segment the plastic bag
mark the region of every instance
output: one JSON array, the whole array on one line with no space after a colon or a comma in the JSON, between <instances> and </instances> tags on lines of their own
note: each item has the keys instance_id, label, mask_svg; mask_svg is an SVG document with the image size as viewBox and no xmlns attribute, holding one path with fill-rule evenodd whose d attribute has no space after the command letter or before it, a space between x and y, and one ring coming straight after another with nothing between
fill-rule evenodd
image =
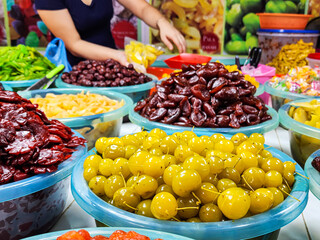
<instances>
[{"instance_id":1,"label":"plastic bag","mask_svg":"<svg viewBox=\"0 0 320 240\"><path fill-rule=\"evenodd\" d=\"M144 44L133 39L128 37L125 37L125 53L127 57L128 62L134 65L134 68L139 72L141 72L146 73L146 69L154 63L158 56L162 54L164 52L163 49L154 45L148 44Z\"/></svg>"},{"instance_id":2,"label":"plastic bag","mask_svg":"<svg viewBox=\"0 0 320 240\"><path fill-rule=\"evenodd\" d=\"M68 61L67 59L67 55L65 45L63 41L59 38L54 38L47 46L46 51L44 56L46 57L53 63L57 66L61 64L63 64L65 67L65 71L68 72L72 70L71 66Z\"/></svg>"}]
</instances>

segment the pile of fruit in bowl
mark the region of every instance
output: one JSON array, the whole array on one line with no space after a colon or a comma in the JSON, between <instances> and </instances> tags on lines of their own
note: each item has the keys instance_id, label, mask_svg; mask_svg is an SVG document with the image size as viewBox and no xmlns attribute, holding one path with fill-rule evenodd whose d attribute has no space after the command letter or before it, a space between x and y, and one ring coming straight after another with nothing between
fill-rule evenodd
<instances>
[{"instance_id":1,"label":"pile of fruit in bowl","mask_svg":"<svg viewBox=\"0 0 320 240\"><path fill-rule=\"evenodd\" d=\"M2 222L0 229L0 239L19 239L26 236L47 231L55 222L59 217L65 207L68 190L69 181L65 178L70 175L73 167L79 158L86 153L85 141L80 134L75 133L68 127L56 120L49 120L44 113L28 100L21 97L16 93L8 91L0 91L0 113L1 117L0 124L0 210L0 222Z\"/></svg>"},{"instance_id":2,"label":"pile of fruit in bowl","mask_svg":"<svg viewBox=\"0 0 320 240\"><path fill-rule=\"evenodd\" d=\"M266 107L262 100L254 96L256 92L256 87L250 82L245 80L245 76L238 71L233 71L229 72L223 64L216 62L210 62L205 65L198 64L194 65L183 66L181 71L172 73L170 78L163 80L160 84L156 86L156 91L149 97L137 103L134 109L130 111L129 117L132 122L150 130L157 127L164 129L178 129L182 127L188 128L196 127L195 132L203 132L207 131L218 132L237 132L240 127L243 133L248 134L255 132L262 132L269 131L277 127L278 121L277 114L273 109Z\"/></svg>"},{"instance_id":3,"label":"pile of fruit in bowl","mask_svg":"<svg viewBox=\"0 0 320 240\"><path fill-rule=\"evenodd\" d=\"M229 139L218 133L211 136L203 136L199 137L192 131L176 132L171 135L160 129L154 129L149 132L141 132L131 135L126 135L120 138L101 138L96 143L96 149L83 158L73 171L72 180L72 191L75 199L81 207L99 221L110 226L126 226L158 229L198 239L205 239L209 231L216 240L223 236L233 239L237 234L227 232L236 227L242 238L250 238L275 232L298 216L306 204L308 187L307 180L295 174L303 174L303 170L298 165L297 169L294 161L280 151L264 146L264 137L260 134L253 134L249 137L241 133L236 134ZM272 223L277 214L277 224ZM244 229L249 225L254 231ZM261 227L270 223L269 228Z\"/></svg>"},{"instance_id":4,"label":"pile of fruit in bowl","mask_svg":"<svg viewBox=\"0 0 320 240\"><path fill-rule=\"evenodd\" d=\"M58 88L74 88L76 86L85 90L90 90L97 89L109 91L111 90L128 95L130 97L136 102L149 95L150 89L154 87L155 83L153 81L154 79L145 74L137 72L131 64L127 67L112 59L104 61L86 60L73 67L71 72L66 72L62 74L61 78L57 79L55 83Z\"/></svg>"},{"instance_id":5,"label":"pile of fruit in bowl","mask_svg":"<svg viewBox=\"0 0 320 240\"><path fill-rule=\"evenodd\" d=\"M312 153L320 148L320 105L319 98L311 100L305 99L296 100L282 106L279 111L280 120L281 124L289 130L290 136L290 140L291 152L294 159L303 167L305 163L308 158Z\"/></svg>"},{"instance_id":6,"label":"pile of fruit in bowl","mask_svg":"<svg viewBox=\"0 0 320 240\"><path fill-rule=\"evenodd\" d=\"M276 76L271 79L265 83L265 91L271 94L272 106L277 110L284 104L290 101L303 98L312 98L315 96L320 96L320 69L314 69L308 66L301 67L296 67L291 69L286 75Z\"/></svg>"},{"instance_id":7,"label":"pile of fruit in bowl","mask_svg":"<svg viewBox=\"0 0 320 240\"><path fill-rule=\"evenodd\" d=\"M137 228L116 228L109 227L105 228L99 228L79 229L49 233L32 237L27 238L23 240L44 240L42 239L51 240L130 240L176 240L192 240L192 239L185 237L160 231L156 231L148 230Z\"/></svg>"},{"instance_id":8,"label":"pile of fruit in bowl","mask_svg":"<svg viewBox=\"0 0 320 240\"><path fill-rule=\"evenodd\" d=\"M19 93L24 97L29 98L33 104L38 104L40 109L46 113L49 118L58 120L75 130L84 136L88 142L88 148L91 149L98 138L102 136L119 136L120 129L123 117L128 113L133 103L129 97L123 94L110 91L92 90L88 91L76 88L72 89L64 89L59 89L36 90Z\"/></svg>"}]
</instances>

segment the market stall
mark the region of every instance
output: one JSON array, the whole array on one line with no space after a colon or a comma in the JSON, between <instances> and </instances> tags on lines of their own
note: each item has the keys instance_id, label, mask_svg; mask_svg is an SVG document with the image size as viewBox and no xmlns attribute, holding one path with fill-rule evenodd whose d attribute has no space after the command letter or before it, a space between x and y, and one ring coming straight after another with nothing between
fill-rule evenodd
<instances>
[{"instance_id":1,"label":"market stall","mask_svg":"<svg viewBox=\"0 0 320 240\"><path fill-rule=\"evenodd\" d=\"M146 8L161 19L155 26L159 28L164 25L169 34L178 30L186 41L186 47L171 39L176 46L170 46L160 31L147 27L135 19L130 11L114 3L114 17L108 30L116 41L114 46L123 50L109 50L105 52L108 57L101 59L102 47L95 51L93 45L81 42L82 48L73 47L63 34L56 39L43 22L53 27L42 11L48 7L40 4L38 9L33 0L19 1L1 1L0 22L0 71L0 239L14 240L19 239L37 240L42 239L74 240L107 239L200 239L318 239L320 233L317 227L320 183L320 59L318 51L320 30L317 26L317 4L312 1L249 1L191 0L150 1ZM82 0L81 11L102 7L101 3ZM81 38L92 31L77 28ZM83 47L93 50L82 53Z\"/></svg>"}]
</instances>

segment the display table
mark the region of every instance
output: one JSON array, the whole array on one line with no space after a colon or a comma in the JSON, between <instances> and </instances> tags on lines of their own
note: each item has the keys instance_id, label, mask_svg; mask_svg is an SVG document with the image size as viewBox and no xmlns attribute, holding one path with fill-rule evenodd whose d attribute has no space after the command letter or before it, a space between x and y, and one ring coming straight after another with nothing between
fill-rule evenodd
<instances>
[{"instance_id":1,"label":"display table","mask_svg":"<svg viewBox=\"0 0 320 240\"><path fill-rule=\"evenodd\" d=\"M315 240L320 239L320 230L319 226L320 218L320 202L310 191L308 203L303 213L299 217L289 224L281 229L278 240ZM78 228L87 228L96 226L94 218L89 215L80 208L73 198L69 188L69 195L67 201L67 207L59 220L51 230L51 232L55 231ZM280 127L275 130L265 134L266 144L267 144L280 150L291 156L290 152L289 135L287 131ZM120 135L131 134L140 131L141 128L131 123L124 123L122 126Z\"/></svg>"}]
</instances>

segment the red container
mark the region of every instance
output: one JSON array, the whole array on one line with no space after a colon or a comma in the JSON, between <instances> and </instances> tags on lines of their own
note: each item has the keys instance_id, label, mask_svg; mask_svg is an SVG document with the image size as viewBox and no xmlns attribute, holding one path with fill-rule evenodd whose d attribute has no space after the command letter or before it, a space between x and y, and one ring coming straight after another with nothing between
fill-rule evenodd
<instances>
[{"instance_id":1,"label":"red container","mask_svg":"<svg viewBox=\"0 0 320 240\"><path fill-rule=\"evenodd\" d=\"M182 64L188 65L192 64L193 65L198 64L209 63L212 58L208 56L199 55L195 54L184 53L179 55L178 55L163 61L171 68L181 69Z\"/></svg>"},{"instance_id":2,"label":"red container","mask_svg":"<svg viewBox=\"0 0 320 240\"><path fill-rule=\"evenodd\" d=\"M304 30L309 20L312 15L297 14L277 13L257 13L260 19L260 25L261 29L287 29Z\"/></svg>"},{"instance_id":3,"label":"red container","mask_svg":"<svg viewBox=\"0 0 320 240\"><path fill-rule=\"evenodd\" d=\"M173 72L175 70L170 68L153 67L148 67L147 69L147 73L151 74L156 76L159 80L162 79L164 74L169 74Z\"/></svg>"}]
</instances>

